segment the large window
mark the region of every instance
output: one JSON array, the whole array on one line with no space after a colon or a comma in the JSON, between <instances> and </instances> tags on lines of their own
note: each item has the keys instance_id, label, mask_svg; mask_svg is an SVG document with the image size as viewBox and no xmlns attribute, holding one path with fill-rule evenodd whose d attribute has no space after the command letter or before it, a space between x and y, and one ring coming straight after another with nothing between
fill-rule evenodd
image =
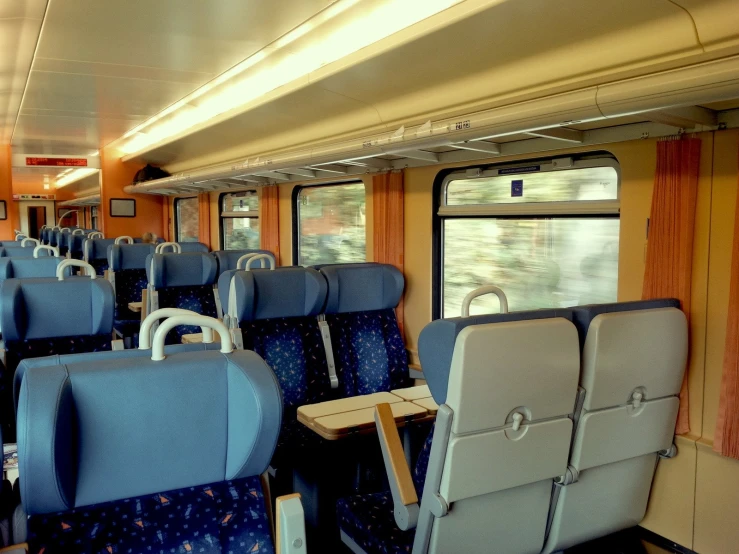
<instances>
[{"instance_id":1,"label":"large window","mask_svg":"<svg viewBox=\"0 0 739 554\"><path fill-rule=\"evenodd\" d=\"M469 292L484 285L496 285L506 293L511 311L570 306L581 304L611 302L617 300L619 236L619 175L617 162L611 158L573 160L566 158L515 166L478 168L447 174L440 184L436 224L438 240L437 253L435 315L443 317L459 317L463 299ZM498 299L490 295L473 301L470 314L493 313L499 310Z\"/></svg>"},{"instance_id":2,"label":"large window","mask_svg":"<svg viewBox=\"0 0 739 554\"><path fill-rule=\"evenodd\" d=\"M199 201L197 197L189 197L185 198L176 198L174 201L175 223L175 240L178 242L198 242L199 238Z\"/></svg>"},{"instance_id":3,"label":"large window","mask_svg":"<svg viewBox=\"0 0 739 554\"><path fill-rule=\"evenodd\" d=\"M224 250L260 249L258 198L257 190L248 190L239 192L222 194L220 198L222 246Z\"/></svg>"},{"instance_id":4,"label":"large window","mask_svg":"<svg viewBox=\"0 0 739 554\"><path fill-rule=\"evenodd\" d=\"M318 264L362 262L366 261L366 232L365 189L364 183L359 182L347 184L301 187L294 191L294 259L300 265L306 266Z\"/></svg>"}]
</instances>

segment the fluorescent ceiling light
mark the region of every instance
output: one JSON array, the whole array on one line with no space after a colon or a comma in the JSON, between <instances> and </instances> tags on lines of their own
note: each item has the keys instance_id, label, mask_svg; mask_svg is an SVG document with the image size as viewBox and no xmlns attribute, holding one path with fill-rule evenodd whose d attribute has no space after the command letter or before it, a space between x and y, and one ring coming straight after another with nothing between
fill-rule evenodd
<instances>
[{"instance_id":1,"label":"fluorescent ceiling light","mask_svg":"<svg viewBox=\"0 0 739 554\"><path fill-rule=\"evenodd\" d=\"M98 172L99 170L95 168L73 168L75 169L70 169L63 172L58 175L55 182L55 187L58 189L85 178Z\"/></svg>"},{"instance_id":2,"label":"fluorescent ceiling light","mask_svg":"<svg viewBox=\"0 0 739 554\"><path fill-rule=\"evenodd\" d=\"M138 152L231 110L247 104L272 91L309 74L325 65L335 62L453 6L465 0L424 0L418 3L405 0L385 0L377 2L370 8L358 0L336 0L338 1L289 33L182 99L129 131L112 144L125 154ZM343 15L345 20L333 25L327 24ZM356 6L356 14L349 11Z\"/></svg>"}]
</instances>

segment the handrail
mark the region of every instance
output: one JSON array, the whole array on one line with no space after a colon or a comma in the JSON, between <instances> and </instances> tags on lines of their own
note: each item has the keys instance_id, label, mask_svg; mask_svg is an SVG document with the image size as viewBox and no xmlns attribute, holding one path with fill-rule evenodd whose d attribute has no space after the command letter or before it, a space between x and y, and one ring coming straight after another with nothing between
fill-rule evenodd
<instances>
[{"instance_id":1,"label":"handrail","mask_svg":"<svg viewBox=\"0 0 739 554\"><path fill-rule=\"evenodd\" d=\"M469 313L471 302L476 298L488 294L494 294L498 297L500 305L500 313L508 313L508 303L506 295L499 287L492 285L489 285L480 287L472 291L465 296L462 303L462 317L469 317Z\"/></svg>"},{"instance_id":2,"label":"handrail","mask_svg":"<svg viewBox=\"0 0 739 554\"><path fill-rule=\"evenodd\" d=\"M36 239L28 237L28 238L23 239L21 242L21 247L25 247L27 242L31 241L29 242L35 243L36 246L40 245L40 241Z\"/></svg>"},{"instance_id":3,"label":"handrail","mask_svg":"<svg viewBox=\"0 0 739 554\"><path fill-rule=\"evenodd\" d=\"M15 238L16 241L26 239L24 238L28 238L26 234L22 233L16 233Z\"/></svg>"},{"instance_id":4,"label":"handrail","mask_svg":"<svg viewBox=\"0 0 739 554\"><path fill-rule=\"evenodd\" d=\"M33 253L33 258L38 258L38 252L41 250L51 250L54 257L60 257L59 247L54 247L47 245L39 245L34 248Z\"/></svg>"},{"instance_id":5,"label":"handrail","mask_svg":"<svg viewBox=\"0 0 739 554\"><path fill-rule=\"evenodd\" d=\"M259 256L261 268L265 268L265 264L264 260L268 260L270 265L270 269L274 269L276 264L275 258L271 254L267 254L255 252L251 252L242 256L237 260L236 269L241 270L246 269L251 259Z\"/></svg>"},{"instance_id":6,"label":"handrail","mask_svg":"<svg viewBox=\"0 0 739 554\"><path fill-rule=\"evenodd\" d=\"M152 346L152 354L151 359L154 361L160 361L165 359L164 350L164 344L167 334L175 327L182 325L190 325L204 327L209 327L218 333L221 339L221 353L227 354L233 352L233 343L229 331L223 322L214 318L200 315L178 315L166 319L159 327L155 333Z\"/></svg>"},{"instance_id":7,"label":"handrail","mask_svg":"<svg viewBox=\"0 0 739 554\"><path fill-rule=\"evenodd\" d=\"M155 253L159 254L164 252L165 248L169 248L171 247L174 253L181 253L181 247L178 243L174 242L165 242L157 245L155 249Z\"/></svg>"},{"instance_id":8,"label":"handrail","mask_svg":"<svg viewBox=\"0 0 739 554\"><path fill-rule=\"evenodd\" d=\"M76 229L72 231L72 235L84 235L85 233L85 231L81 229Z\"/></svg>"},{"instance_id":9,"label":"handrail","mask_svg":"<svg viewBox=\"0 0 739 554\"><path fill-rule=\"evenodd\" d=\"M245 265L245 270L250 272L252 263L257 260L265 260L265 259L269 260L270 266L270 270L275 270L275 260L273 256L266 254L258 254L248 259ZM264 264L260 262L263 268L264 268Z\"/></svg>"},{"instance_id":10,"label":"handrail","mask_svg":"<svg viewBox=\"0 0 739 554\"><path fill-rule=\"evenodd\" d=\"M125 240L127 244L134 244L134 241L135 242L133 238L129 236L120 236L115 239L114 244L118 245L119 244L123 243L124 239Z\"/></svg>"},{"instance_id":11,"label":"handrail","mask_svg":"<svg viewBox=\"0 0 739 554\"><path fill-rule=\"evenodd\" d=\"M103 233L98 231L94 231L89 234L87 238L90 240L97 239L104 239L104 237Z\"/></svg>"},{"instance_id":12,"label":"handrail","mask_svg":"<svg viewBox=\"0 0 739 554\"><path fill-rule=\"evenodd\" d=\"M192 315L201 315L189 310L174 308L161 308L147 315L140 327L139 334L139 350L148 350L151 346L152 338L151 333L151 329L155 323L161 319L177 316ZM213 331L211 327L205 326L200 326L203 333L203 343L208 344L213 343Z\"/></svg>"},{"instance_id":13,"label":"handrail","mask_svg":"<svg viewBox=\"0 0 739 554\"><path fill-rule=\"evenodd\" d=\"M97 273L93 266L83 261L74 259L66 259L60 263L56 270L56 276L59 281L65 280L64 275L64 270L68 267L79 267L84 269L87 273L93 280L97 278Z\"/></svg>"}]
</instances>

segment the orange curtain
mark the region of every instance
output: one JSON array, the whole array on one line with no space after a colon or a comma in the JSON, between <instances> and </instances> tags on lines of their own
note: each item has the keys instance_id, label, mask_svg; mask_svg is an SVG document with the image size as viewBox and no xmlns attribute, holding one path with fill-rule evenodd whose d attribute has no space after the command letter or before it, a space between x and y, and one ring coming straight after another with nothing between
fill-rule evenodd
<instances>
[{"instance_id":1,"label":"orange curtain","mask_svg":"<svg viewBox=\"0 0 739 554\"><path fill-rule=\"evenodd\" d=\"M260 188L259 209L260 241L260 248L274 253L278 262L282 265L280 254L279 227L279 191L277 186L267 186Z\"/></svg>"},{"instance_id":2,"label":"orange curtain","mask_svg":"<svg viewBox=\"0 0 739 554\"><path fill-rule=\"evenodd\" d=\"M697 139L683 139L657 142L657 163L651 209L645 274L643 288L643 299L665 298L669 297L679 299L683 310L689 320L690 312L693 247L701 141ZM690 432L689 421L688 375L686 371L680 394L680 406L675 433L682 434Z\"/></svg>"},{"instance_id":3,"label":"orange curtain","mask_svg":"<svg viewBox=\"0 0 739 554\"><path fill-rule=\"evenodd\" d=\"M204 193L198 195L199 235L199 241L212 249L211 240L210 217L210 197L209 193Z\"/></svg>"},{"instance_id":4,"label":"orange curtain","mask_svg":"<svg viewBox=\"0 0 739 554\"><path fill-rule=\"evenodd\" d=\"M739 196L738 194L735 214L734 233L730 282L730 289L721 390L718 417L713 448L716 452L739 460Z\"/></svg>"},{"instance_id":5,"label":"orange curtain","mask_svg":"<svg viewBox=\"0 0 739 554\"><path fill-rule=\"evenodd\" d=\"M404 273L404 175L400 172L377 174L373 178L373 262L391 264ZM404 309L403 297L395 310L401 334L403 337Z\"/></svg>"}]
</instances>

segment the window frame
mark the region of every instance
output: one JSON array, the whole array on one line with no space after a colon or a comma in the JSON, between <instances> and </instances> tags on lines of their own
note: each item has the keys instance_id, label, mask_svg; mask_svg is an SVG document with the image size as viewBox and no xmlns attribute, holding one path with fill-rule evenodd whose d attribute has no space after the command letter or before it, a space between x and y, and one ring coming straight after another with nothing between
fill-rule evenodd
<instances>
[{"instance_id":1,"label":"window frame","mask_svg":"<svg viewBox=\"0 0 739 554\"><path fill-rule=\"evenodd\" d=\"M302 190L309 188L322 188L358 184L363 184L365 192L365 209L366 211L367 193L367 186L363 179L353 179L313 184L298 185L293 188L291 197L292 243L292 265L299 266L299 247L300 229L299 206L299 197ZM366 260L366 250L365 252L365 262Z\"/></svg>"},{"instance_id":2,"label":"window frame","mask_svg":"<svg viewBox=\"0 0 739 554\"><path fill-rule=\"evenodd\" d=\"M259 206L260 201L258 197L258 206L256 211L234 211L230 212L224 211L223 206L225 197L229 195L245 192L254 192L259 196L258 187L254 187L237 190L232 190L220 193L218 198L220 246L222 250L227 250L226 245L226 241L224 219L235 219L242 218L255 219L259 222L260 217ZM260 227L260 240L261 238L261 225Z\"/></svg>"},{"instance_id":3,"label":"window frame","mask_svg":"<svg viewBox=\"0 0 739 554\"><path fill-rule=\"evenodd\" d=\"M175 242L180 242L179 218L177 206L178 202L184 200L189 200L194 199L198 201L198 195L194 196L187 196L177 197L173 199L173 212L174 232ZM199 228L199 221L198 224L198 231L200 231ZM199 242L199 235L198 240Z\"/></svg>"},{"instance_id":4,"label":"window frame","mask_svg":"<svg viewBox=\"0 0 739 554\"><path fill-rule=\"evenodd\" d=\"M609 218L620 219L621 187L621 175L620 164L614 155L606 151L582 154L520 160L513 162L474 165L446 169L437 173L433 186L432 212L432 321L442 318L444 273L444 221L448 219L524 219ZM447 186L453 180L481 178L499 175L500 170L524 169L538 164L539 170L506 173L510 178L520 175L596 167L611 167L616 170L617 186L617 196L615 200L590 200L555 202L519 203L447 206L446 202Z\"/></svg>"}]
</instances>

